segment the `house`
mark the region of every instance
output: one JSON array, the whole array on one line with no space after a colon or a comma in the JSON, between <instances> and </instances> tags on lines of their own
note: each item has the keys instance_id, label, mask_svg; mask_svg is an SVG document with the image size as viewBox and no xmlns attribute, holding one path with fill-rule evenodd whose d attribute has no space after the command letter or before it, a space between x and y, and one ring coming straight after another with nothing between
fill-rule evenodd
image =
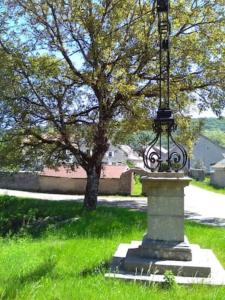
<instances>
[{"instance_id":1,"label":"house","mask_svg":"<svg viewBox=\"0 0 225 300\"><path fill-rule=\"evenodd\" d=\"M103 159L103 164L110 165L118 165L127 164L127 161L131 162L135 167L143 168L144 166L142 157L137 154L130 146L126 145L113 145L111 144L108 150Z\"/></svg>"},{"instance_id":2,"label":"house","mask_svg":"<svg viewBox=\"0 0 225 300\"><path fill-rule=\"evenodd\" d=\"M213 185L224 188L225 186L225 158L224 158L218 162L213 166L212 167L213 171L210 176L210 183Z\"/></svg>"},{"instance_id":3,"label":"house","mask_svg":"<svg viewBox=\"0 0 225 300\"><path fill-rule=\"evenodd\" d=\"M197 168L195 169L203 168L207 171L205 172L209 172L213 169L211 167L219 161L223 159L223 155L225 152L225 148L219 145L203 135L200 135L196 142L194 143L193 150L193 154L190 163L191 168Z\"/></svg>"}]
</instances>

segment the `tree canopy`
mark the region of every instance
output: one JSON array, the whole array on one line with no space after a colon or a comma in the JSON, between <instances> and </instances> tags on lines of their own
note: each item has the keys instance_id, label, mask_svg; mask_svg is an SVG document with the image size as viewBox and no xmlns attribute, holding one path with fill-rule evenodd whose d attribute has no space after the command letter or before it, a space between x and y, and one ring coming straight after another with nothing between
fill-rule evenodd
<instances>
[{"instance_id":1,"label":"tree canopy","mask_svg":"<svg viewBox=\"0 0 225 300\"><path fill-rule=\"evenodd\" d=\"M125 135L140 128L150 128L151 119L158 105L158 82L159 78L158 57L158 42L155 1L119 0L68 0L64 1L16 0L6 0L1 6L1 27L0 38L1 54L0 100L3 132L2 137L4 144L0 150L4 157L14 160L7 150L6 144L16 146L19 152L17 165L34 165L34 159L37 165L55 165L65 162L71 165L79 164L86 170L88 178L85 200L87 207L95 207L102 159L109 146L109 141ZM171 1L172 39L171 68L171 104L174 111L180 116L190 104L197 102L201 109L212 108L218 115L225 106L224 99L224 12L222 0L196 1L181 1ZM188 126L187 120L184 116L177 121L184 127Z\"/></svg>"}]
</instances>

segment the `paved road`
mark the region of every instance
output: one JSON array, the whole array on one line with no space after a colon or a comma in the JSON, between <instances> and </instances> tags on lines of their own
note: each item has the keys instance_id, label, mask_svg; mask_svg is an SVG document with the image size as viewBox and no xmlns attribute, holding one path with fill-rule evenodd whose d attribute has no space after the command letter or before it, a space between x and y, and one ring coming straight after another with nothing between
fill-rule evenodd
<instances>
[{"instance_id":1,"label":"paved road","mask_svg":"<svg viewBox=\"0 0 225 300\"><path fill-rule=\"evenodd\" d=\"M221 226L225 227L225 195L220 194L212 192L190 185L190 186L185 188L185 215L191 219L199 221L202 223L214 225Z\"/></svg>"},{"instance_id":2,"label":"paved road","mask_svg":"<svg viewBox=\"0 0 225 300\"><path fill-rule=\"evenodd\" d=\"M225 195L223 195L207 191L203 189L191 185L185 188L185 217L202 223L207 224L225 227ZM146 197L133 197L111 196L99 196L99 202L102 204L119 206L142 210L146 210L147 205L147 201ZM80 195L63 195L55 194L35 193L19 191L0 189L0 194L15 195L13 196L33 198L45 200L71 200L82 201L84 196Z\"/></svg>"}]
</instances>

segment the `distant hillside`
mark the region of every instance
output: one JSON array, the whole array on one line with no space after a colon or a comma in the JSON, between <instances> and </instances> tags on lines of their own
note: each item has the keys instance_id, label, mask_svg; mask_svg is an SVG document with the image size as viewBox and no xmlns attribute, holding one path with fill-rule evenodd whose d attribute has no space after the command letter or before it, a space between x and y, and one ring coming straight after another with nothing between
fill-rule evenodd
<instances>
[{"instance_id":1,"label":"distant hillside","mask_svg":"<svg viewBox=\"0 0 225 300\"><path fill-rule=\"evenodd\" d=\"M222 118L203 118L193 119L193 122L195 122L199 121L203 122L203 130L210 130L208 131L220 130L224 132L225 134L225 119L224 117Z\"/></svg>"},{"instance_id":2,"label":"distant hillside","mask_svg":"<svg viewBox=\"0 0 225 300\"><path fill-rule=\"evenodd\" d=\"M213 141L224 147L225 147L225 118L217 119L219 118L206 118L202 119L194 119L193 122L202 122L202 134L209 138Z\"/></svg>"},{"instance_id":3,"label":"distant hillside","mask_svg":"<svg viewBox=\"0 0 225 300\"><path fill-rule=\"evenodd\" d=\"M201 133L213 141L224 147L225 147L225 118L218 119L218 118L200 118L196 119L192 119L192 126L197 128L200 126L193 126L201 122L201 129L200 133ZM153 139L154 135L154 133L150 130L144 130L146 131L141 131L131 134L124 142L124 144L127 144L131 146L133 150L139 151L142 146L143 145L147 145ZM163 139L162 141L164 148L166 145L166 140ZM199 134L197 132L195 136ZM178 134L179 136L179 132L178 130Z\"/></svg>"}]
</instances>

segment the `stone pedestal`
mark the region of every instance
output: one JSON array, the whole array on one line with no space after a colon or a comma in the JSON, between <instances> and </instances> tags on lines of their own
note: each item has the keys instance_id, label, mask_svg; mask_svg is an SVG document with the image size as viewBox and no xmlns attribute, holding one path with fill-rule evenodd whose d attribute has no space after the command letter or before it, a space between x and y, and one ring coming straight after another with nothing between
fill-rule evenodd
<instances>
[{"instance_id":1,"label":"stone pedestal","mask_svg":"<svg viewBox=\"0 0 225 300\"><path fill-rule=\"evenodd\" d=\"M150 173L149 177L142 178L143 189L148 196L148 223L147 232L142 241L134 241L129 244L120 244L114 256L111 267L111 273L106 274L107 277L112 277L137 280L137 276L148 281L162 281L161 277L167 270L171 270L176 277L178 282L180 277L187 278L187 282L192 283L203 283L203 280L210 278L213 280L207 282L214 284L217 280L217 274L220 274L220 280L222 277L222 284L225 284L225 273L215 256L211 250L202 249L197 245L190 245L187 239L184 235L184 187L188 185L191 180L180 173ZM190 278L201 279L200 281L196 280L190 280ZM184 282L183 278L180 282Z\"/></svg>"},{"instance_id":2,"label":"stone pedestal","mask_svg":"<svg viewBox=\"0 0 225 300\"><path fill-rule=\"evenodd\" d=\"M154 173L149 177L143 177L142 182L143 186L148 195L148 227L146 236L144 237L140 251L142 256L160 259L185 260L191 260L192 258L191 250L187 238L184 237L184 187L188 185L191 179L184 177L183 173L158 173Z\"/></svg>"},{"instance_id":3,"label":"stone pedestal","mask_svg":"<svg viewBox=\"0 0 225 300\"><path fill-rule=\"evenodd\" d=\"M182 173L168 173L162 174L158 173L154 173L149 177L143 177L142 182L144 188L148 193L148 225L147 238L155 240L169 241L173 241L184 242L184 187L188 185L190 181L190 179L186 177L182 176Z\"/></svg>"}]
</instances>

